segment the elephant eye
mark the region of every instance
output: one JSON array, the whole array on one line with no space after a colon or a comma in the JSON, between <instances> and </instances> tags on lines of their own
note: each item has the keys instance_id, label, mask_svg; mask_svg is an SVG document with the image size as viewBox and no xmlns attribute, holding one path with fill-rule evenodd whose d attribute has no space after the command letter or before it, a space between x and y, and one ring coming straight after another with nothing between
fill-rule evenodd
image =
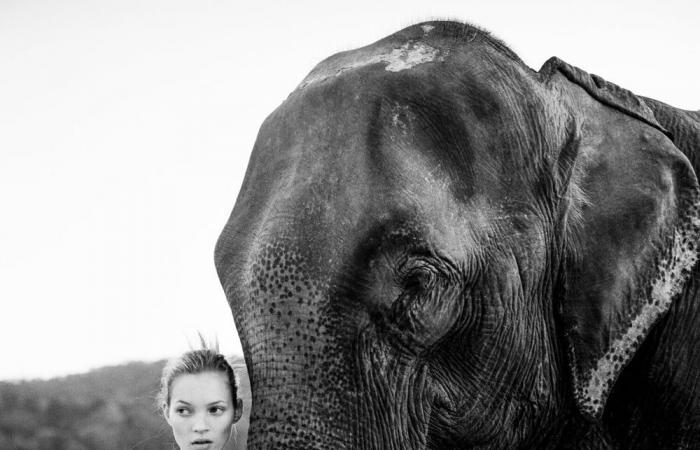
<instances>
[{"instance_id":1,"label":"elephant eye","mask_svg":"<svg viewBox=\"0 0 700 450\"><path fill-rule=\"evenodd\" d=\"M411 261L403 265L399 272L399 283L404 293L413 294L417 294L432 290L437 282L438 272L430 263L421 259Z\"/></svg>"},{"instance_id":2,"label":"elephant eye","mask_svg":"<svg viewBox=\"0 0 700 450\"><path fill-rule=\"evenodd\" d=\"M386 318L387 334L396 342L398 347L406 351L414 353L427 349L447 333L461 316L465 302L458 301L463 287L456 267L445 258L430 255L410 258L398 266L396 284L400 293L394 300Z\"/></svg>"}]
</instances>

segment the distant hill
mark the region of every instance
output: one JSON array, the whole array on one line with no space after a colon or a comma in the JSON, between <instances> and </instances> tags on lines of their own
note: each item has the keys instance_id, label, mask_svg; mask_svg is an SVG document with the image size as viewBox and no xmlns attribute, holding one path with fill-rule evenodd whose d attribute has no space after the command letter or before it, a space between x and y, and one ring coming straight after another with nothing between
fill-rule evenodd
<instances>
[{"instance_id":1,"label":"distant hill","mask_svg":"<svg viewBox=\"0 0 700 450\"><path fill-rule=\"evenodd\" d=\"M170 428L155 407L154 402L162 369L166 360L152 362L137 362L101 368L82 374L52 379L15 382L0 382L0 449L35 450L41 449L76 450L132 449L137 450L171 450L175 447ZM230 359L241 384L239 395L244 399L244 415L236 425L236 443L230 442L226 449L231 450L245 449L250 407L250 387L243 359Z\"/></svg>"}]
</instances>

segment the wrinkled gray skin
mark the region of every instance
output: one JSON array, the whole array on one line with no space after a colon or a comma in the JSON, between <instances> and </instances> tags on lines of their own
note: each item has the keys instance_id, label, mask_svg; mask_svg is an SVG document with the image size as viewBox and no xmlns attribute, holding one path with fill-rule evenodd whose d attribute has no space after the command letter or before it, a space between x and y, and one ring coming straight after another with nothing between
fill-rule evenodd
<instances>
[{"instance_id":1,"label":"wrinkled gray skin","mask_svg":"<svg viewBox=\"0 0 700 450\"><path fill-rule=\"evenodd\" d=\"M505 45L472 26L447 22L431 22L410 27L365 48L339 54L323 61L262 125L237 202L216 246L216 265L241 338L253 388L248 448L366 448L389 449L450 448L690 448L700 442L700 277L697 266L700 115L635 95L553 58L538 73L528 68Z\"/></svg>"}]
</instances>

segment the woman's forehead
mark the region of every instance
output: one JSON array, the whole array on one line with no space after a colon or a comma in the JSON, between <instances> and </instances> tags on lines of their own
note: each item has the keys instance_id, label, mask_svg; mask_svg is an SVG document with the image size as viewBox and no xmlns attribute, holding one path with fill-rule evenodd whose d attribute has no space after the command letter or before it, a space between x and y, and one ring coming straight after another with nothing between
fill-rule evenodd
<instances>
[{"instance_id":1,"label":"woman's forehead","mask_svg":"<svg viewBox=\"0 0 700 450\"><path fill-rule=\"evenodd\" d=\"M183 401L189 403L195 403L206 404L221 401L231 402L231 393L230 388L226 374L222 372L204 372L195 374L185 374L177 376L173 381L171 387L171 402Z\"/></svg>"}]
</instances>

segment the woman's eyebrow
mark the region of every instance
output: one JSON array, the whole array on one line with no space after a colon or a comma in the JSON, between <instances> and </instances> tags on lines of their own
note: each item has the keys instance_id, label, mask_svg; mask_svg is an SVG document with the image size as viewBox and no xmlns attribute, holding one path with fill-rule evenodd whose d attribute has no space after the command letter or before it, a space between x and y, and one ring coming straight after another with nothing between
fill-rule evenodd
<instances>
[{"instance_id":1,"label":"woman's eyebrow","mask_svg":"<svg viewBox=\"0 0 700 450\"><path fill-rule=\"evenodd\" d=\"M216 401L215 401L208 403L209 406L219 404L219 403L223 404L227 403L223 400L218 400Z\"/></svg>"},{"instance_id":2,"label":"woman's eyebrow","mask_svg":"<svg viewBox=\"0 0 700 450\"><path fill-rule=\"evenodd\" d=\"M190 405L190 403L186 401L178 399L177 398L176 403L180 403L188 405Z\"/></svg>"}]
</instances>

